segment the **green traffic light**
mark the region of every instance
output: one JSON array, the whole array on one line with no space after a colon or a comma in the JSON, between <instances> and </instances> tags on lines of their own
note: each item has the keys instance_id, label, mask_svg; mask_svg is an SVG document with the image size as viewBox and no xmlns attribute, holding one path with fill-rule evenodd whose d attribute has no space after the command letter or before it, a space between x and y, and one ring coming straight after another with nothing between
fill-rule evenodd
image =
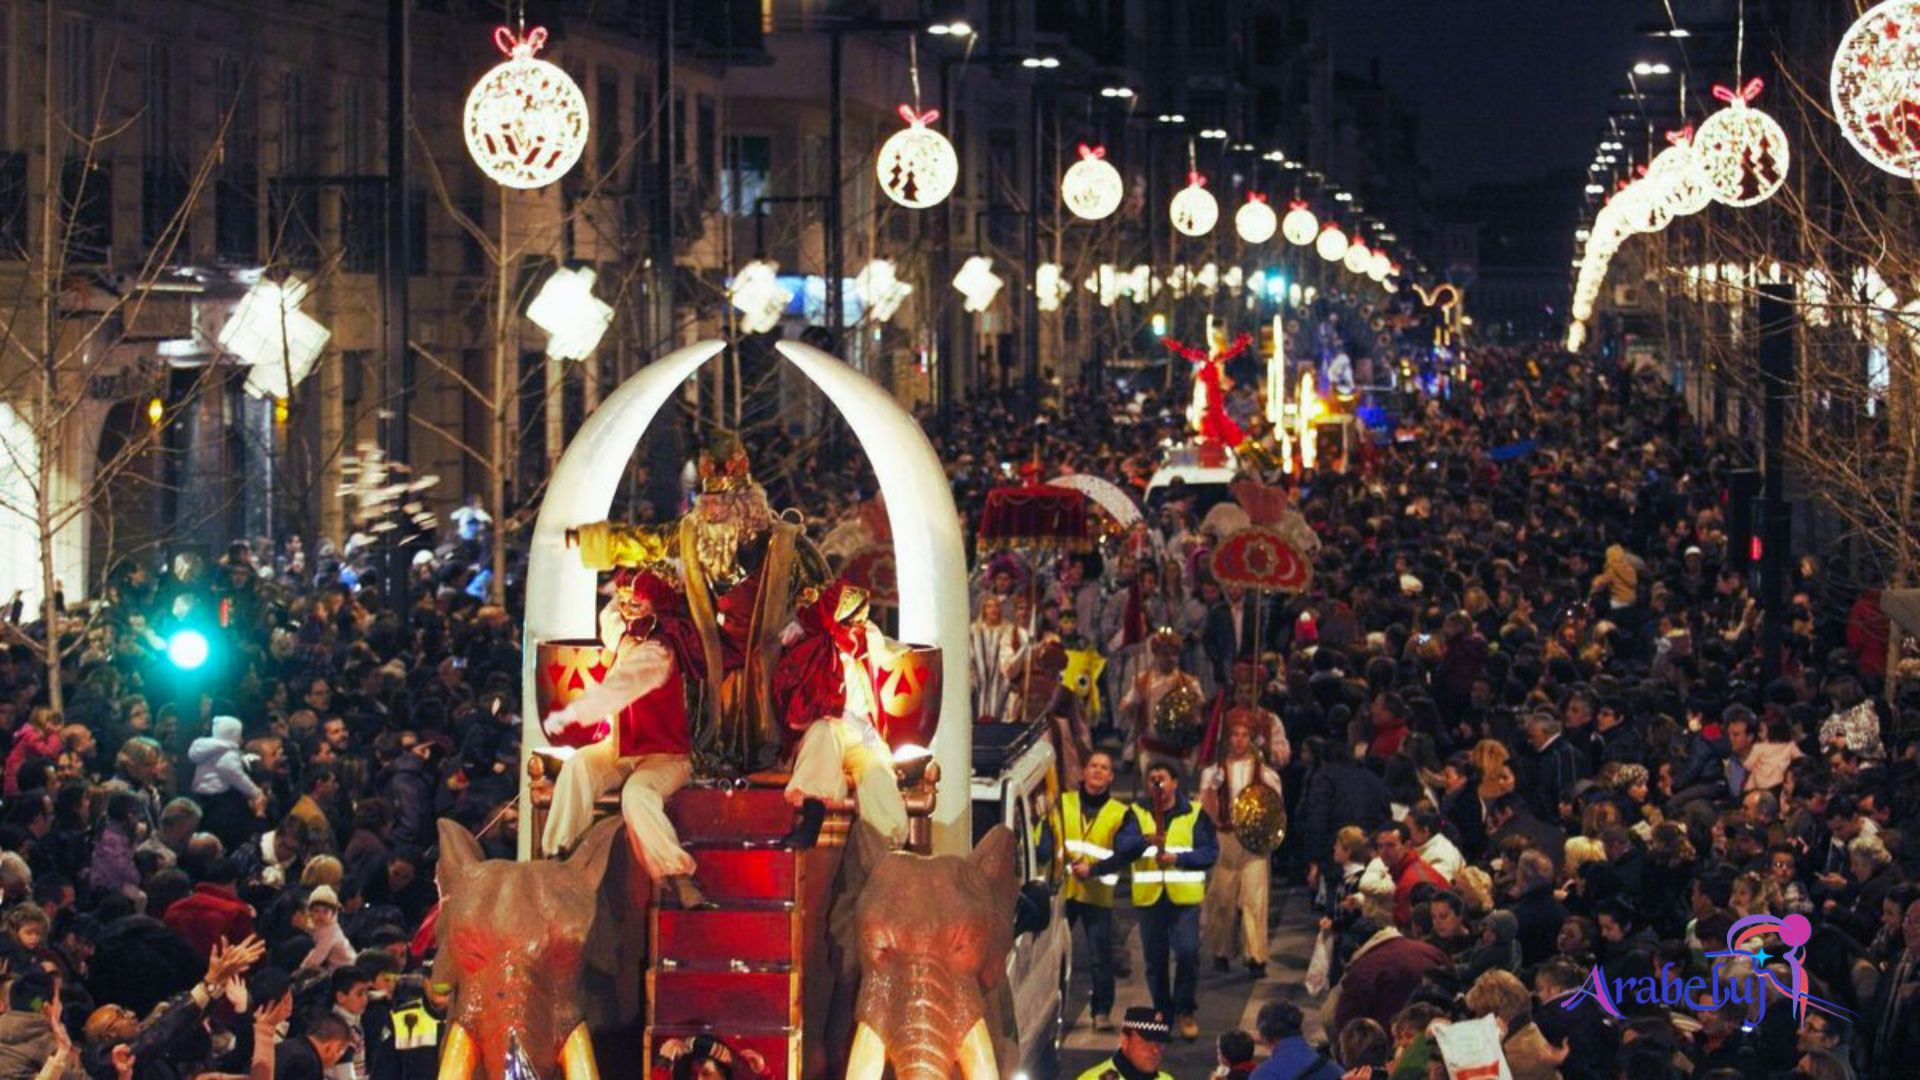
<instances>
[{"instance_id":1,"label":"green traffic light","mask_svg":"<svg viewBox=\"0 0 1920 1080\"><path fill-rule=\"evenodd\" d=\"M191 629L181 629L170 636L165 647L168 660L177 668L184 671L192 671L201 667L209 657L210 650L208 641L201 632Z\"/></svg>"}]
</instances>

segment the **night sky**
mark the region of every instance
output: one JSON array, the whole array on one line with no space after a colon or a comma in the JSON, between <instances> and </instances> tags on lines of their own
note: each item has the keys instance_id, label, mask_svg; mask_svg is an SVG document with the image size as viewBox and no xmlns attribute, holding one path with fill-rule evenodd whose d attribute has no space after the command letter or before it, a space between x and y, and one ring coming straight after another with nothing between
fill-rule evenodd
<instances>
[{"instance_id":1,"label":"night sky","mask_svg":"<svg viewBox=\"0 0 1920 1080\"><path fill-rule=\"evenodd\" d=\"M1580 167L1589 162L1614 91L1626 87L1626 73L1635 59L1658 58L1657 42L1635 37L1634 26L1665 21L1660 0L1339 0L1328 5L1335 65L1341 69L1365 74L1370 58L1379 57L1383 81L1418 113L1423 153L1437 192L1444 194L1478 182L1528 180L1554 168Z\"/></svg>"}]
</instances>

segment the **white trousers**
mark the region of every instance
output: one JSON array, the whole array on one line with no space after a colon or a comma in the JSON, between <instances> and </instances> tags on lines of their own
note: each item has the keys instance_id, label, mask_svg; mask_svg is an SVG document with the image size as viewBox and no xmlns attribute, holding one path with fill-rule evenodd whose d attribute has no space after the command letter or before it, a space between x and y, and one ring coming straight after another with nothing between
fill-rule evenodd
<instances>
[{"instance_id":1,"label":"white trousers","mask_svg":"<svg viewBox=\"0 0 1920 1080\"><path fill-rule=\"evenodd\" d=\"M907 813L892 766L891 751L870 724L844 717L819 719L807 728L797 749L787 793L825 800L847 799L850 776L856 791L859 815L895 844L906 841Z\"/></svg>"},{"instance_id":2,"label":"white trousers","mask_svg":"<svg viewBox=\"0 0 1920 1080\"><path fill-rule=\"evenodd\" d=\"M1267 857L1250 853L1232 833L1219 834L1220 855L1209 875L1202 910L1203 948L1213 956L1233 959L1242 954L1249 963L1266 964L1270 957L1267 927L1270 864Z\"/></svg>"},{"instance_id":3,"label":"white trousers","mask_svg":"<svg viewBox=\"0 0 1920 1080\"><path fill-rule=\"evenodd\" d=\"M621 792L621 808L630 839L653 880L693 873L695 862L680 844L676 832L664 811L665 800L690 782L691 764L688 755L659 753L620 757L614 736L577 751L565 762L556 780L553 801L542 839L542 848L549 856L574 844L593 822L595 800L617 786Z\"/></svg>"}]
</instances>

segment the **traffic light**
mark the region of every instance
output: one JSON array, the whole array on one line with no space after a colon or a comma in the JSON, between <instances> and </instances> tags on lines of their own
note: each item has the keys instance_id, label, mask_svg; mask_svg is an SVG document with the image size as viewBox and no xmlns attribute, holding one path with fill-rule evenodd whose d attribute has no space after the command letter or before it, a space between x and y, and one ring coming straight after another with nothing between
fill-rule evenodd
<instances>
[{"instance_id":1,"label":"traffic light","mask_svg":"<svg viewBox=\"0 0 1920 1080\"><path fill-rule=\"evenodd\" d=\"M174 632L166 641L166 654L169 661L175 668L187 672L196 671L206 663L210 654L210 647L206 636L197 629L183 628Z\"/></svg>"}]
</instances>

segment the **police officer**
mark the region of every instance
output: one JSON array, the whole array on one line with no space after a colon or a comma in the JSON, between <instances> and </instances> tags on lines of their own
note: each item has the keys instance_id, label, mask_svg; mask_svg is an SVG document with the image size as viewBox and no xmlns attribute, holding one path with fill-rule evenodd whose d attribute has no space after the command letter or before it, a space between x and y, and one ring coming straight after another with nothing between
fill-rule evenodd
<instances>
[{"instance_id":1,"label":"police officer","mask_svg":"<svg viewBox=\"0 0 1920 1080\"><path fill-rule=\"evenodd\" d=\"M1132 861L1132 902L1139 919L1148 986L1158 1012L1176 1015L1182 1039L1198 1040L1197 1003L1200 909L1205 896L1207 871L1218 858L1219 848L1213 824L1181 789L1177 765L1161 759L1152 763L1146 772L1147 798L1135 805L1115 836L1115 856ZM1174 971L1169 984L1170 953Z\"/></svg>"},{"instance_id":2,"label":"police officer","mask_svg":"<svg viewBox=\"0 0 1920 1080\"><path fill-rule=\"evenodd\" d=\"M1153 1008L1136 1006L1127 1009L1122 1021L1118 1050L1109 1058L1101 1061L1079 1075L1078 1080L1172 1080L1171 1074L1159 1069L1164 1045L1171 1041L1171 1033L1165 1012Z\"/></svg>"},{"instance_id":3,"label":"police officer","mask_svg":"<svg viewBox=\"0 0 1920 1080\"><path fill-rule=\"evenodd\" d=\"M437 1074L440 1051L452 987L426 979L419 989L419 995L393 1011L391 1021L397 1053L405 1080L432 1080Z\"/></svg>"},{"instance_id":4,"label":"police officer","mask_svg":"<svg viewBox=\"0 0 1920 1080\"><path fill-rule=\"evenodd\" d=\"M1127 807L1109 793L1114 771L1111 755L1094 751L1084 763L1080 789L1061 795L1060 814L1068 872L1064 884L1065 910L1070 926L1080 926L1085 932L1090 959L1092 986L1090 1010L1095 1031L1112 1030L1110 1016L1115 994L1115 974L1113 960L1114 896L1120 868L1126 863L1112 850L1116 835L1127 816Z\"/></svg>"}]
</instances>

